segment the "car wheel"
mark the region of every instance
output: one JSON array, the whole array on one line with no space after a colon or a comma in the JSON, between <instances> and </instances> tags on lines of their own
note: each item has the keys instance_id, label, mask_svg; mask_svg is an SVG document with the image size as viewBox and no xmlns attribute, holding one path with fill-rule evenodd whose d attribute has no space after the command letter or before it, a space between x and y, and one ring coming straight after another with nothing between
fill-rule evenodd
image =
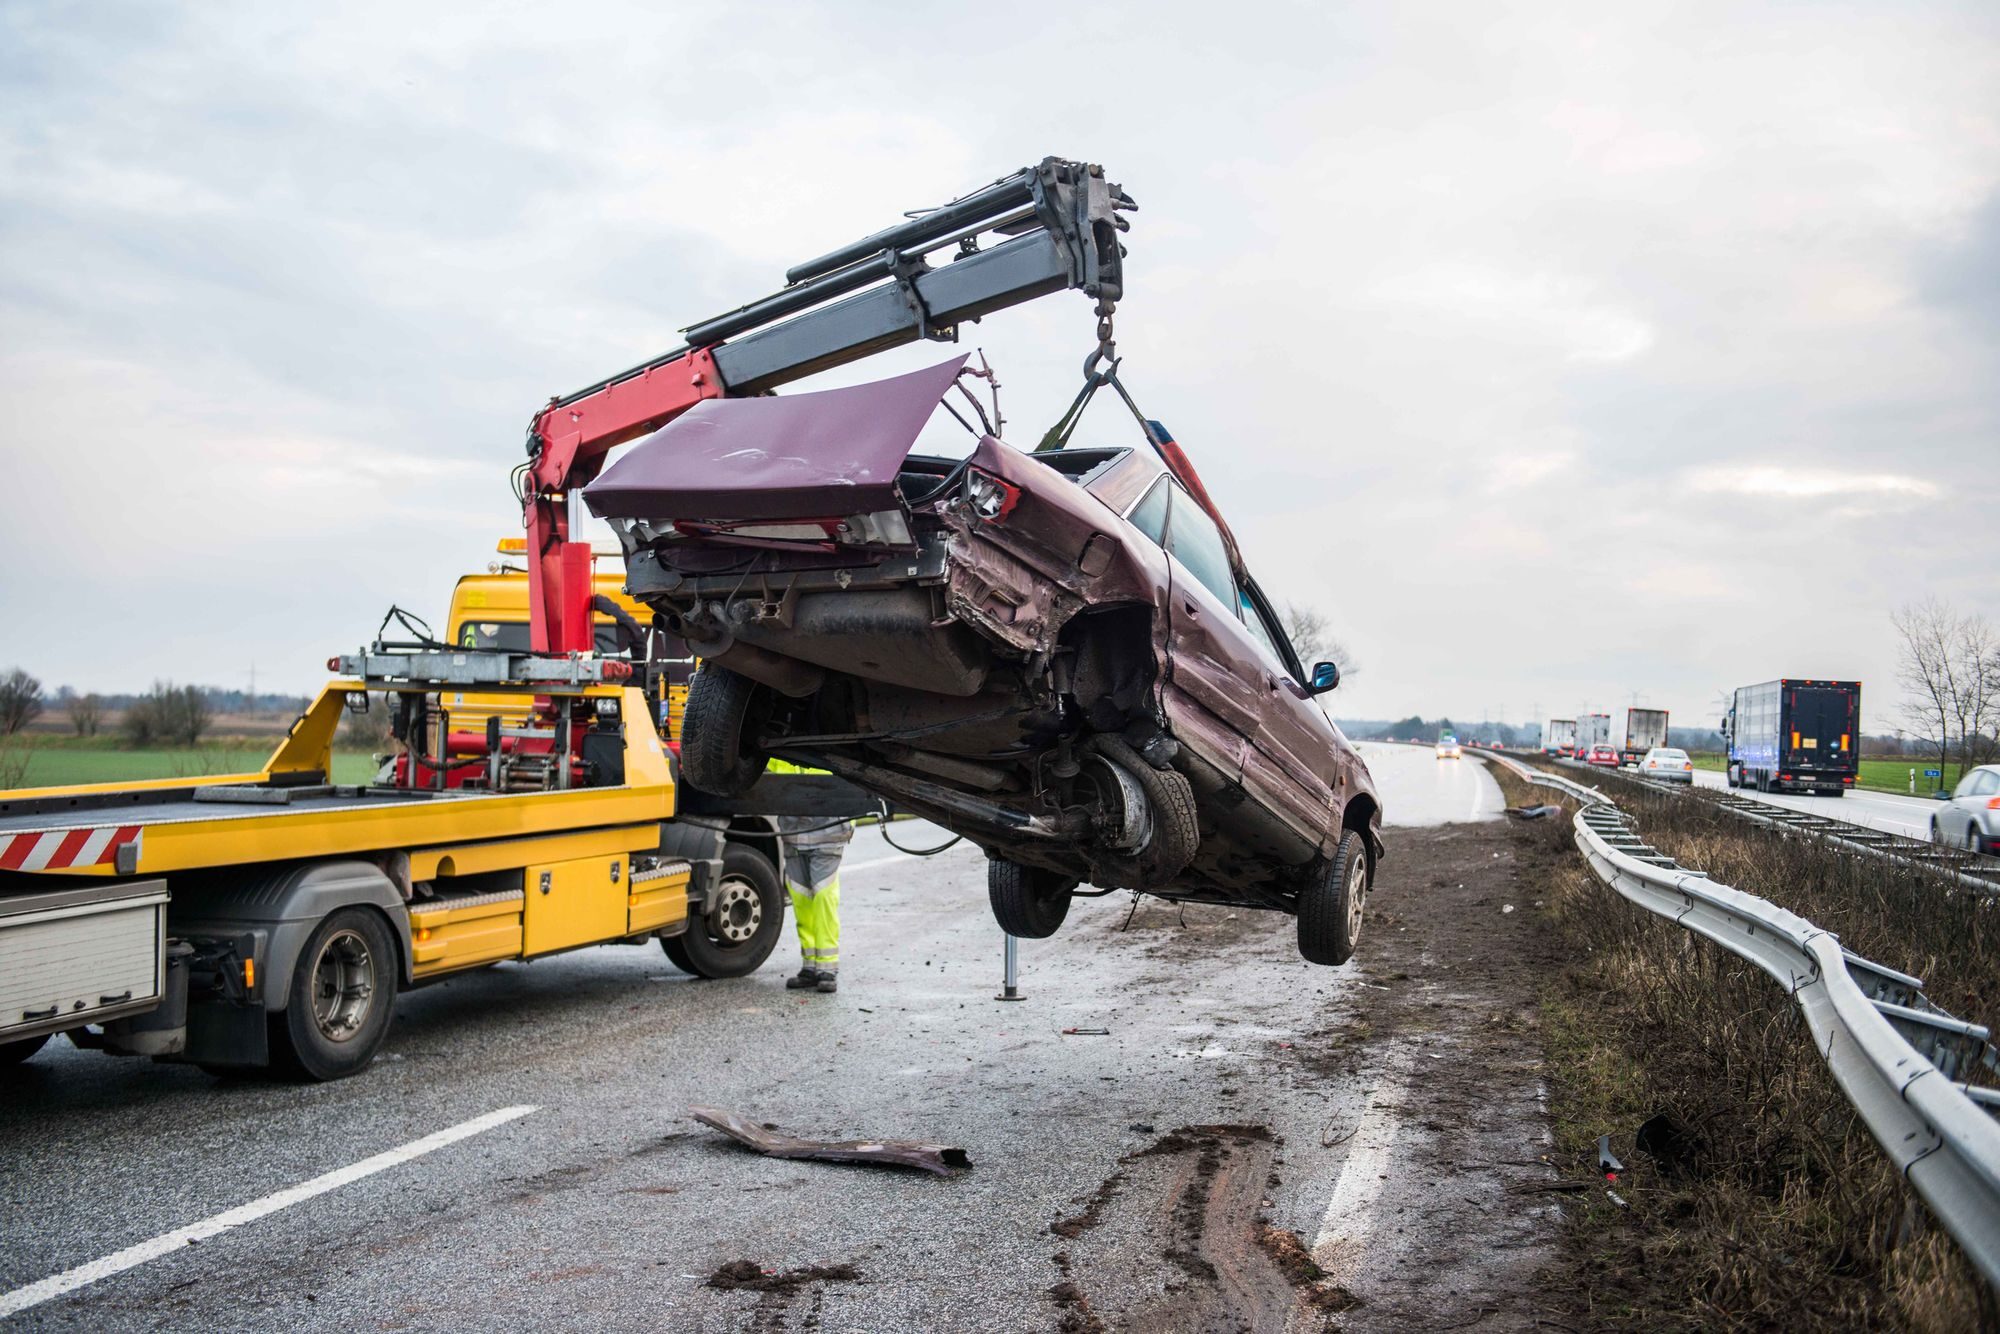
<instances>
[{"instance_id":1,"label":"car wheel","mask_svg":"<svg viewBox=\"0 0 2000 1334\"><path fill-rule=\"evenodd\" d=\"M1021 938L1040 939L1054 935L1066 918L1077 882L1054 872L996 858L988 861L989 900L996 920L1006 934Z\"/></svg>"},{"instance_id":2,"label":"car wheel","mask_svg":"<svg viewBox=\"0 0 2000 1334\"><path fill-rule=\"evenodd\" d=\"M1188 866L1199 850L1201 840L1196 803L1191 784L1185 776L1176 770L1157 768L1147 762L1120 738L1101 734L1093 739L1094 748L1139 784L1150 806L1153 823L1152 834L1130 863L1117 868L1120 875L1136 875L1135 889L1164 886Z\"/></svg>"},{"instance_id":3,"label":"car wheel","mask_svg":"<svg viewBox=\"0 0 2000 1334\"><path fill-rule=\"evenodd\" d=\"M777 873L765 855L746 845L732 844L725 849L721 875L711 894L708 909L679 935L660 937L667 959L682 971L701 978L715 979L745 976L761 967L775 948L784 928L784 892Z\"/></svg>"},{"instance_id":4,"label":"car wheel","mask_svg":"<svg viewBox=\"0 0 2000 1334\"><path fill-rule=\"evenodd\" d=\"M1372 873L1363 835L1350 831L1344 833L1323 876L1299 895L1297 925L1299 952L1309 962L1328 965L1343 964L1351 957L1361 929Z\"/></svg>"},{"instance_id":5,"label":"car wheel","mask_svg":"<svg viewBox=\"0 0 2000 1334\"><path fill-rule=\"evenodd\" d=\"M397 946L386 921L372 909L352 905L329 914L309 936L294 967L285 1012L268 1016L273 1064L282 1072L314 1081L328 1081L356 1074L370 1064L389 1031L396 997L398 966Z\"/></svg>"},{"instance_id":6,"label":"car wheel","mask_svg":"<svg viewBox=\"0 0 2000 1334\"><path fill-rule=\"evenodd\" d=\"M0 1068L16 1065L26 1061L34 1055L47 1043L50 1035L44 1034L35 1037L0 1043Z\"/></svg>"},{"instance_id":7,"label":"car wheel","mask_svg":"<svg viewBox=\"0 0 2000 1334\"><path fill-rule=\"evenodd\" d=\"M762 776L769 758L754 744L770 716L771 693L766 687L724 667L707 665L694 674L685 706L681 750L681 776L690 786L723 797L742 795Z\"/></svg>"}]
</instances>

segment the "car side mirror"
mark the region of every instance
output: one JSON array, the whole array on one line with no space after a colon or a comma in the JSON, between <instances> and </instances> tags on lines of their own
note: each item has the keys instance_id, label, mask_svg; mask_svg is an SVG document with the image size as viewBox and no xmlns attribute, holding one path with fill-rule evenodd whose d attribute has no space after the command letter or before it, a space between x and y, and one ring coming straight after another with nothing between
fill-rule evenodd
<instances>
[{"instance_id":1,"label":"car side mirror","mask_svg":"<svg viewBox=\"0 0 2000 1334\"><path fill-rule=\"evenodd\" d=\"M1340 669L1336 663L1329 661L1322 661L1314 665L1307 692L1310 696L1330 691L1340 684Z\"/></svg>"}]
</instances>

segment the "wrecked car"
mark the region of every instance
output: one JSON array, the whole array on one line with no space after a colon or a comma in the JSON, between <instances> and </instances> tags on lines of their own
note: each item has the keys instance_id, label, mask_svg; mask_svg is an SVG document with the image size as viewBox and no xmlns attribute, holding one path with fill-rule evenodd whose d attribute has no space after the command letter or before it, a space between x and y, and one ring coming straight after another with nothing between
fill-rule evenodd
<instances>
[{"instance_id":1,"label":"wrecked car","mask_svg":"<svg viewBox=\"0 0 2000 1334\"><path fill-rule=\"evenodd\" d=\"M1339 964L1351 954L1381 847L1379 801L1364 763L1315 698L1339 683L1334 663L1305 668L1180 452L1153 422L1146 446L1019 452L986 430L964 460L909 452L959 374L964 358L884 381L812 393L706 401L631 448L583 491L587 505L620 534L630 590L705 663L692 682L680 750L683 782L724 796L747 790L772 756L828 770L966 837L988 852L990 898L1002 928L1020 937L1053 935L1081 886L1295 913L1304 957Z\"/></svg>"}]
</instances>

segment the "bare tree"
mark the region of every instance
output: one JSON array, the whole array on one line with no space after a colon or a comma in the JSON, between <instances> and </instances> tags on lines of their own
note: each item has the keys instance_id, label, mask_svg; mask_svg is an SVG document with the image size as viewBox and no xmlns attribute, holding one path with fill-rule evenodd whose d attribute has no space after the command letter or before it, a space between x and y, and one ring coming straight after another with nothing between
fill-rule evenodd
<instances>
[{"instance_id":1,"label":"bare tree","mask_svg":"<svg viewBox=\"0 0 2000 1334\"><path fill-rule=\"evenodd\" d=\"M1991 752L1993 731L2000 718L2000 643L1989 624L1977 614L1962 615L1941 599L1930 598L1897 609L1891 619L1902 639L1897 678L1905 694L1899 712L1906 727L1937 760L1942 775L1955 754L1961 773Z\"/></svg>"},{"instance_id":2,"label":"bare tree","mask_svg":"<svg viewBox=\"0 0 2000 1334\"><path fill-rule=\"evenodd\" d=\"M101 727L102 717L102 702L95 693L73 694L66 701L67 713L78 737L92 737L97 735Z\"/></svg>"},{"instance_id":3,"label":"bare tree","mask_svg":"<svg viewBox=\"0 0 2000 1334\"><path fill-rule=\"evenodd\" d=\"M15 667L0 678L0 734L13 735L19 732L41 714L44 706L41 681L22 669Z\"/></svg>"},{"instance_id":4,"label":"bare tree","mask_svg":"<svg viewBox=\"0 0 2000 1334\"><path fill-rule=\"evenodd\" d=\"M135 745L144 746L160 740L191 747L197 744L212 722L212 710L206 693L197 686L176 686L172 682L156 681L148 693L138 698L126 712L124 725L128 740Z\"/></svg>"},{"instance_id":5,"label":"bare tree","mask_svg":"<svg viewBox=\"0 0 2000 1334\"><path fill-rule=\"evenodd\" d=\"M1286 634L1302 663L1309 670L1316 661L1334 661L1339 667L1343 678L1354 676L1359 670L1346 646L1332 636L1330 619L1315 606L1287 601L1282 610L1282 620Z\"/></svg>"}]
</instances>

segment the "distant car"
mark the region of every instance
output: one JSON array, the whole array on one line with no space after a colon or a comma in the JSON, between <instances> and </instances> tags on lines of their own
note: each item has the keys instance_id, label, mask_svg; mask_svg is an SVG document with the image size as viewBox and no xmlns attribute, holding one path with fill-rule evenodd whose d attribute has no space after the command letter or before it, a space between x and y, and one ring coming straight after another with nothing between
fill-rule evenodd
<instances>
[{"instance_id":1,"label":"distant car","mask_svg":"<svg viewBox=\"0 0 2000 1334\"><path fill-rule=\"evenodd\" d=\"M1617 749L1607 744L1600 744L1590 747L1584 761L1590 765L1615 769L1620 767L1620 755Z\"/></svg>"},{"instance_id":2,"label":"distant car","mask_svg":"<svg viewBox=\"0 0 2000 1334\"><path fill-rule=\"evenodd\" d=\"M1683 749L1664 747L1656 747L1647 751L1637 767L1642 776L1664 782L1694 784L1692 759Z\"/></svg>"},{"instance_id":3,"label":"distant car","mask_svg":"<svg viewBox=\"0 0 2000 1334\"><path fill-rule=\"evenodd\" d=\"M1462 757L1462 751L1459 742L1454 738L1447 736L1439 739L1435 747L1437 759L1458 759Z\"/></svg>"},{"instance_id":4,"label":"distant car","mask_svg":"<svg viewBox=\"0 0 2000 1334\"><path fill-rule=\"evenodd\" d=\"M1984 765L1969 771L1960 781L1949 798L1931 818L1932 841L1983 853L2000 855L2000 765Z\"/></svg>"}]
</instances>

